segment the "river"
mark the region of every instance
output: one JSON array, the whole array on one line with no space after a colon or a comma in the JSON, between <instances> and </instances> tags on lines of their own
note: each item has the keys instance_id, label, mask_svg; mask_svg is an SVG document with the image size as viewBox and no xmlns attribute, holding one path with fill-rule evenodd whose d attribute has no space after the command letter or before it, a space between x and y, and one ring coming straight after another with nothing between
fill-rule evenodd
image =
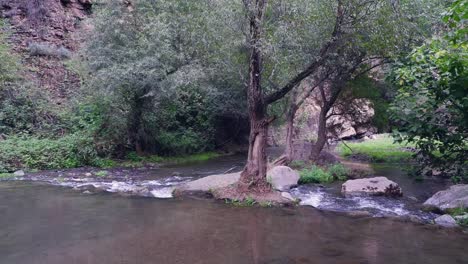
<instances>
[{"instance_id":1,"label":"river","mask_svg":"<svg viewBox=\"0 0 468 264\"><path fill-rule=\"evenodd\" d=\"M376 168L376 173L391 175L405 182L402 187L407 190L405 198L392 202L376 199L363 206L350 205L350 201L340 200L336 185L324 186L306 186L292 191L299 195L308 195L305 200L314 198L317 193L325 194L315 206L323 210L308 206L285 208L239 207L214 200L182 198L174 199L157 199L153 197L121 196L119 192L88 194L68 188L50 185L40 181L0 181L0 264L52 264L169 263L248 263L343 263L347 264L382 263L468 263L468 236L459 230L443 229L425 224L419 224L392 217L378 217L397 215L407 212L413 215L420 213L417 208L412 208L411 204L423 199L442 186L429 182L416 182L403 177L399 165ZM156 169L151 173L144 173L143 181L164 182L175 177L181 181L186 177L192 179L212 173L219 173L242 164L238 158L231 157L212 162ZM370 210L374 217L352 217L342 211L353 210ZM66 176L64 172L53 172L62 177ZM44 176L39 173L35 177L40 180ZM65 185L66 181L61 180L58 185ZM402 210L395 213L395 205ZM431 217L422 213L421 218Z\"/></svg>"}]
</instances>

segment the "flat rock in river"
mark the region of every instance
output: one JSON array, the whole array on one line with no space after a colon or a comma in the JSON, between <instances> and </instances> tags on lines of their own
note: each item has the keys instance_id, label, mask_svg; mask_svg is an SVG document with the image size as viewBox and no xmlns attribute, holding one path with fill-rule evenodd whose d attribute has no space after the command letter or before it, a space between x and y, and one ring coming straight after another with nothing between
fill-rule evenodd
<instances>
[{"instance_id":1,"label":"flat rock in river","mask_svg":"<svg viewBox=\"0 0 468 264\"><path fill-rule=\"evenodd\" d=\"M424 207L428 209L437 209L441 211L444 211L449 209L453 209L461 207L464 208L468 208L468 183L463 185L455 185L450 187L449 189L438 192L430 198L424 203Z\"/></svg>"},{"instance_id":2,"label":"flat rock in river","mask_svg":"<svg viewBox=\"0 0 468 264\"><path fill-rule=\"evenodd\" d=\"M402 195L402 191L398 184L390 180L385 177L377 177L373 178L366 178L362 179L350 180L346 181L342 186L342 192L345 196L354 195L366 194L371 195L379 195L400 196Z\"/></svg>"},{"instance_id":3,"label":"flat rock in river","mask_svg":"<svg viewBox=\"0 0 468 264\"><path fill-rule=\"evenodd\" d=\"M208 191L227 187L239 181L240 176L240 172L236 173L227 174L213 175L209 176L193 181L183 184L176 188L176 192L208 192Z\"/></svg>"}]
</instances>

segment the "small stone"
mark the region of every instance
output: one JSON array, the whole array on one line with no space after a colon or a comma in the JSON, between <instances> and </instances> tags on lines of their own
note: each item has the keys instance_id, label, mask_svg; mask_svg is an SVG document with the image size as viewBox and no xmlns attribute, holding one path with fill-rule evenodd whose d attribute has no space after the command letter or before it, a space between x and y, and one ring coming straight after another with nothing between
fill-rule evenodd
<instances>
[{"instance_id":1,"label":"small stone","mask_svg":"<svg viewBox=\"0 0 468 264\"><path fill-rule=\"evenodd\" d=\"M19 170L14 172L14 176L16 176L21 177L25 175L25 172L23 170Z\"/></svg>"},{"instance_id":2,"label":"small stone","mask_svg":"<svg viewBox=\"0 0 468 264\"><path fill-rule=\"evenodd\" d=\"M90 172L86 173L85 174L86 177L91 177L92 175L92 173L88 173Z\"/></svg>"},{"instance_id":3,"label":"small stone","mask_svg":"<svg viewBox=\"0 0 468 264\"><path fill-rule=\"evenodd\" d=\"M92 192L88 191L84 191L83 194L92 194Z\"/></svg>"},{"instance_id":4,"label":"small stone","mask_svg":"<svg viewBox=\"0 0 468 264\"><path fill-rule=\"evenodd\" d=\"M436 224L443 227L457 227L458 225L454 218L451 216L447 214L439 217L434 220L435 224Z\"/></svg>"}]
</instances>

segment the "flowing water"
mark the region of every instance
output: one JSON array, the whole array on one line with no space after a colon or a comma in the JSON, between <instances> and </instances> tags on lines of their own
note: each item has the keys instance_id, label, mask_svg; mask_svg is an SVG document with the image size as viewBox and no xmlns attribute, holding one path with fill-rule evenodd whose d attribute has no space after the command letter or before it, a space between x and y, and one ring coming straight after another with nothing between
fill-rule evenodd
<instances>
[{"instance_id":1,"label":"flowing water","mask_svg":"<svg viewBox=\"0 0 468 264\"><path fill-rule=\"evenodd\" d=\"M244 161L243 156L230 156L203 163L147 169L119 170L111 171L112 175L101 179L83 177L85 170L54 171L42 172L26 177L21 181L0 181L0 264L120 263L334 263L468 263L468 235L459 230L443 229L398 219L379 216L411 216L427 222L433 219L434 215L420 211L418 205L435 192L446 187L444 183L433 180L417 181L407 176L402 166L375 166L375 175L387 177L401 184L405 194L403 198L367 197L343 198L340 194L340 184L300 186L290 192L302 200L303 207L287 208L236 207L212 200L178 199L157 199L153 197L170 198L173 186L208 175L240 170ZM374 217L352 217L342 212L360 211L368 211Z\"/></svg>"},{"instance_id":2,"label":"flowing water","mask_svg":"<svg viewBox=\"0 0 468 264\"><path fill-rule=\"evenodd\" d=\"M320 209L341 212L346 212L365 211L376 217L391 216L410 216L414 219L424 222L431 222L437 215L430 213L424 212L420 209L420 205L431 196L438 191L445 189L449 185L446 181L434 178L420 179L408 176L408 172L412 167L408 164L389 164L385 165L375 164L370 164L374 171L370 177L379 176L383 176L399 184L403 191L404 196L400 198L379 196L375 197L364 196L344 197L341 194L341 183L337 183L324 185L306 185L293 189L291 192L294 197L301 199L301 204L315 207Z\"/></svg>"},{"instance_id":3,"label":"flowing water","mask_svg":"<svg viewBox=\"0 0 468 264\"><path fill-rule=\"evenodd\" d=\"M468 236L456 230L442 229L384 218L353 218L337 213L316 210L310 207L284 208L261 208L235 207L211 200L198 200L160 199L137 197L125 197L115 194L84 195L70 189L35 183L17 182L1 182L0 187L0 264L102 264L127 263L131 264L162 263L197 263L210 264L231 263L235 264L250 263L344 263L348 264L377 263L438 263L468 263Z\"/></svg>"}]
</instances>

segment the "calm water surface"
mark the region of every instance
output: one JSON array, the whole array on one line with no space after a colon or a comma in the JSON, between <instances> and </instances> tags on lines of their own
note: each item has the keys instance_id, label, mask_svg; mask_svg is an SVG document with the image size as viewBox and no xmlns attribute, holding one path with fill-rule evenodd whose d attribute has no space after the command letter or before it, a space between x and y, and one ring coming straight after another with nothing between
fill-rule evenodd
<instances>
[{"instance_id":1,"label":"calm water surface","mask_svg":"<svg viewBox=\"0 0 468 264\"><path fill-rule=\"evenodd\" d=\"M105 194L87 195L69 189L24 182L0 182L0 264L12 264L45 263L49 264L166 263L279 263L416 263L431 264L468 263L468 236L459 231L437 228L381 218L353 218L337 213L319 211L310 207L286 208L239 208L208 200L166 200L123 197L116 194Z\"/></svg>"}]
</instances>

